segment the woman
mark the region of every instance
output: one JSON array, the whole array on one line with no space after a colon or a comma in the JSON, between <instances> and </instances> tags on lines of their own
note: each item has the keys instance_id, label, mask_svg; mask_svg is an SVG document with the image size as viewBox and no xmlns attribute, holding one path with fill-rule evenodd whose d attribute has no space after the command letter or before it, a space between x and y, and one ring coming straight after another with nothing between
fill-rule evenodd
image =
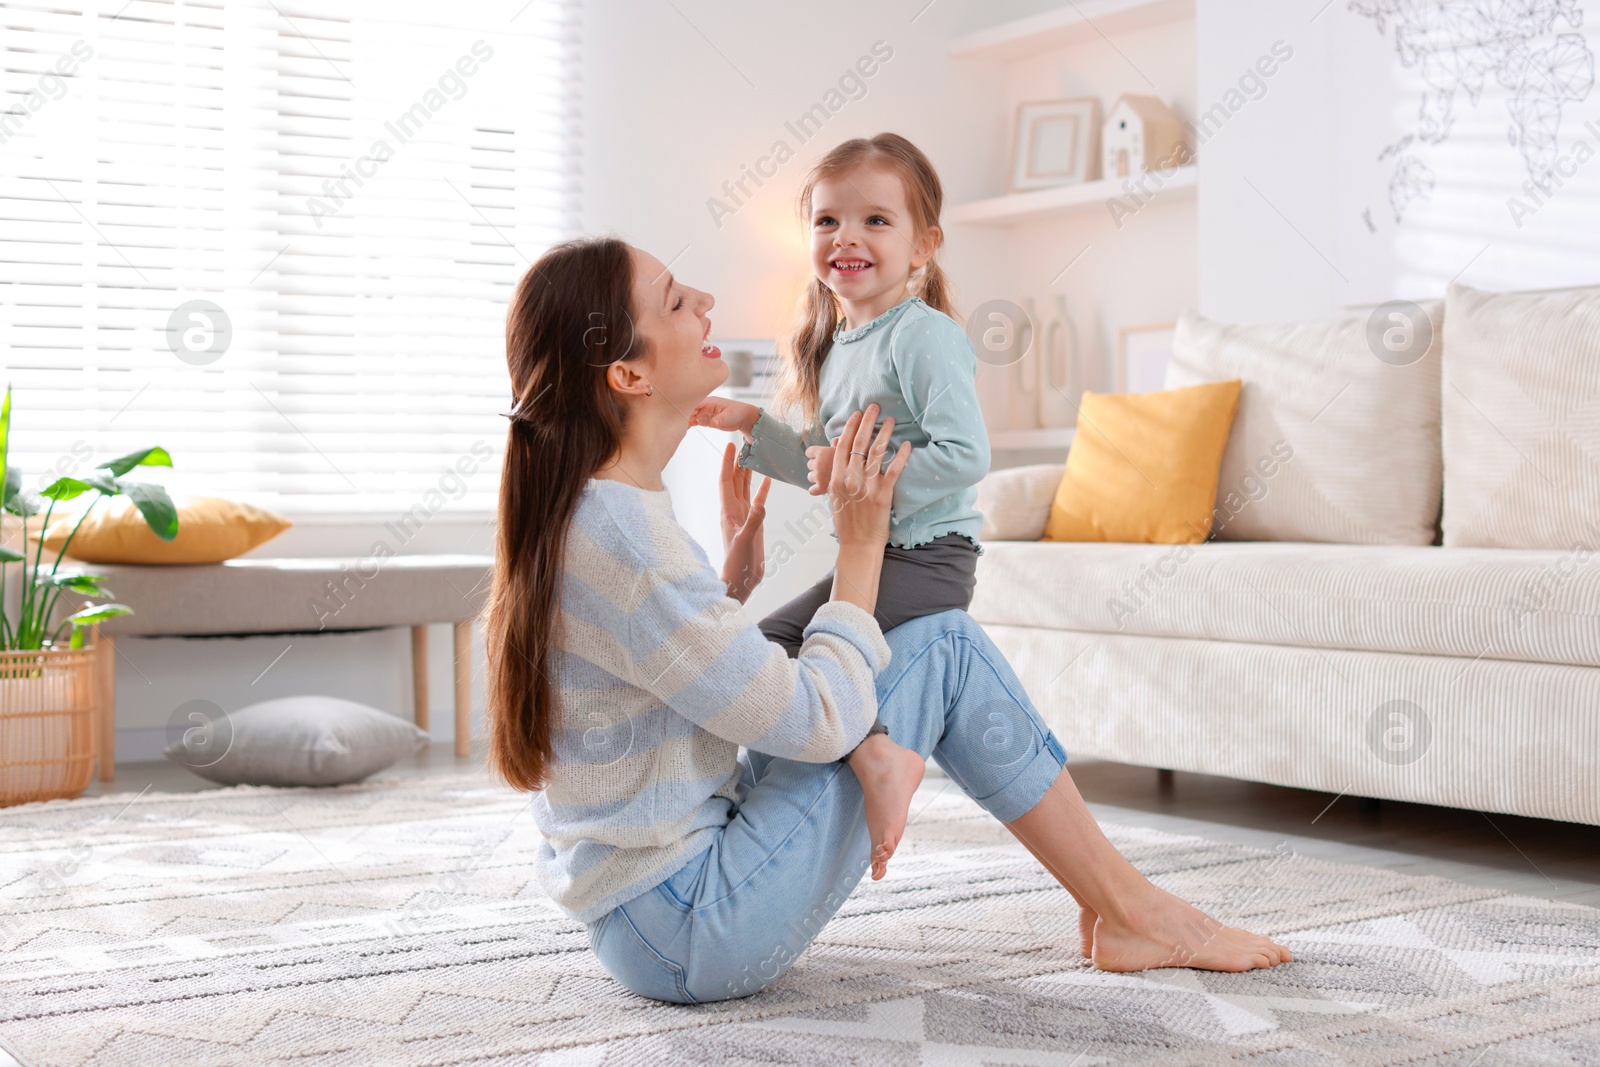
<instances>
[{"instance_id":1,"label":"woman","mask_svg":"<svg viewBox=\"0 0 1600 1067\"><path fill-rule=\"evenodd\" d=\"M872 616L892 493L906 450L884 467L890 424L874 432L875 410L853 417L836 446L829 493L839 544L833 599L815 614L797 660L765 640L738 608L761 577L761 502L724 454L724 529L728 558L722 578L673 518L660 474L686 433L690 413L728 374L709 336L712 297L677 282L655 257L613 239L584 239L552 248L523 278L508 314L507 352L515 399L502 479L495 582L487 610L491 764L513 786L534 791L533 812L546 840L539 857L540 881L560 907L587 925L592 946L606 970L636 994L690 1004L754 993L781 975L848 896L869 865L860 775L899 773L872 765L868 728L876 712L896 742L935 760L958 785L1009 829L1074 897L1080 908L1081 950L1101 969L1123 971L1168 966L1240 971L1288 961L1289 952L1264 937L1224 926L1147 881L1106 841L1064 768L1064 754L996 648L964 612L945 612L880 633Z\"/></svg>"}]
</instances>

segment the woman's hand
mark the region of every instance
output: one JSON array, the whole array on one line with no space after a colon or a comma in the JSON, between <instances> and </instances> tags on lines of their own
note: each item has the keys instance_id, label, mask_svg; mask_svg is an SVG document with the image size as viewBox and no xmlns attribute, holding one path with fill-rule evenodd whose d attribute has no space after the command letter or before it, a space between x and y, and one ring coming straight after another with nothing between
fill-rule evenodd
<instances>
[{"instance_id":1,"label":"woman's hand","mask_svg":"<svg viewBox=\"0 0 1600 1067\"><path fill-rule=\"evenodd\" d=\"M910 441L903 442L886 469L882 462L895 425L892 418L886 419L874 438L873 427L880 408L872 403L864 412L853 413L833 447L829 485L829 497L839 548L831 599L851 603L870 613L875 610L895 484L911 454Z\"/></svg>"},{"instance_id":2,"label":"woman's hand","mask_svg":"<svg viewBox=\"0 0 1600 1067\"><path fill-rule=\"evenodd\" d=\"M705 426L721 430L742 432L747 439L752 436L754 425L760 414L760 408L748 403L721 397L709 397L698 405L690 415L690 426Z\"/></svg>"},{"instance_id":3,"label":"woman's hand","mask_svg":"<svg viewBox=\"0 0 1600 1067\"><path fill-rule=\"evenodd\" d=\"M881 551L887 542L894 487L911 454L911 442L903 442L886 468L883 461L895 423L892 417L885 419L874 436L874 424L880 408L872 403L865 411L852 414L840 436L833 445L828 490L836 532L841 547L866 547Z\"/></svg>"},{"instance_id":4,"label":"woman's hand","mask_svg":"<svg viewBox=\"0 0 1600 1067\"><path fill-rule=\"evenodd\" d=\"M828 492L839 548L831 599L851 603L870 613L875 610L895 483L911 455L910 441L903 442L886 469L883 462L895 421L888 417L874 437L873 429L880 408L874 403L863 412L853 413L833 447Z\"/></svg>"},{"instance_id":5,"label":"woman's hand","mask_svg":"<svg viewBox=\"0 0 1600 1067\"><path fill-rule=\"evenodd\" d=\"M743 604L764 576L764 547L762 531L765 513L765 504L772 480L765 477L753 498L750 492L752 471L737 466L735 445L730 441L725 448L720 476L721 526L725 557L722 578L728 588L728 594Z\"/></svg>"}]
</instances>

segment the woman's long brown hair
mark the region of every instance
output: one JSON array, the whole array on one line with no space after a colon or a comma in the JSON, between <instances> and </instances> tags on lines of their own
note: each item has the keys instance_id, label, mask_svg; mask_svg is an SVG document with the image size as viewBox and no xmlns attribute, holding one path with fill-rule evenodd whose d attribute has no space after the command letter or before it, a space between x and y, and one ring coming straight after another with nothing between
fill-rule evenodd
<instances>
[{"instance_id":1,"label":"woman's long brown hair","mask_svg":"<svg viewBox=\"0 0 1600 1067\"><path fill-rule=\"evenodd\" d=\"M536 790L544 784L552 754L552 722L557 712L552 673L568 530L586 481L618 451L625 411L606 381L606 366L643 355L644 343L634 332L632 314L633 265L629 246L614 238L584 238L554 246L529 269L517 287L507 317L506 352L514 400L501 477L494 577L484 612L488 668L489 765L515 789Z\"/></svg>"},{"instance_id":2,"label":"woman's long brown hair","mask_svg":"<svg viewBox=\"0 0 1600 1067\"><path fill-rule=\"evenodd\" d=\"M817 183L865 166L880 166L899 176L904 185L914 233L919 239L938 225L942 208L942 185L928 157L905 137L892 133L881 133L869 139L857 138L842 142L819 160L807 175L798 198L799 213L809 229L812 195ZM822 366L831 348L842 311L834 292L815 276L807 285L795 326L782 348L783 363L775 398L779 407L800 412L806 424L816 420ZM935 254L912 276L910 291L937 310L956 318L949 284L938 262Z\"/></svg>"}]
</instances>

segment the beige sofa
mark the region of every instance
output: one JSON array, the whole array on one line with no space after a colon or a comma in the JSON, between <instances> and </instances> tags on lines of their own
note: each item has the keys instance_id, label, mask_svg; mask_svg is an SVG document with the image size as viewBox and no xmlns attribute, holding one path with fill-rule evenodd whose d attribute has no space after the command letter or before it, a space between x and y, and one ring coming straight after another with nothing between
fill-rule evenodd
<instances>
[{"instance_id":1,"label":"beige sofa","mask_svg":"<svg viewBox=\"0 0 1600 1067\"><path fill-rule=\"evenodd\" d=\"M986 526L973 614L993 637L1071 754L1327 791L1600 824L1600 341L1600 289L1538 294L1488 294L1454 286L1446 302L1428 307L1421 354L1373 353L1368 318L1268 327L1225 327L1186 315L1166 384L1239 376L1246 384L1222 469L1213 541L1198 545L1039 542L1061 467L1041 466L996 471L979 488ZM1287 440L1293 457L1279 467L1259 460Z\"/></svg>"}]
</instances>

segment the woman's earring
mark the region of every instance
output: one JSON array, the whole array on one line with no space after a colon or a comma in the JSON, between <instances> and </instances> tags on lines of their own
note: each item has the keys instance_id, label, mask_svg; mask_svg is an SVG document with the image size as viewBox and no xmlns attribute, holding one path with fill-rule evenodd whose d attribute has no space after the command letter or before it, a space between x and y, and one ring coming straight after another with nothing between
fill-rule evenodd
<instances>
[{"instance_id":1,"label":"woman's earring","mask_svg":"<svg viewBox=\"0 0 1600 1067\"><path fill-rule=\"evenodd\" d=\"M647 384L647 396L653 397L653 385L648 383Z\"/></svg>"}]
</instances>

